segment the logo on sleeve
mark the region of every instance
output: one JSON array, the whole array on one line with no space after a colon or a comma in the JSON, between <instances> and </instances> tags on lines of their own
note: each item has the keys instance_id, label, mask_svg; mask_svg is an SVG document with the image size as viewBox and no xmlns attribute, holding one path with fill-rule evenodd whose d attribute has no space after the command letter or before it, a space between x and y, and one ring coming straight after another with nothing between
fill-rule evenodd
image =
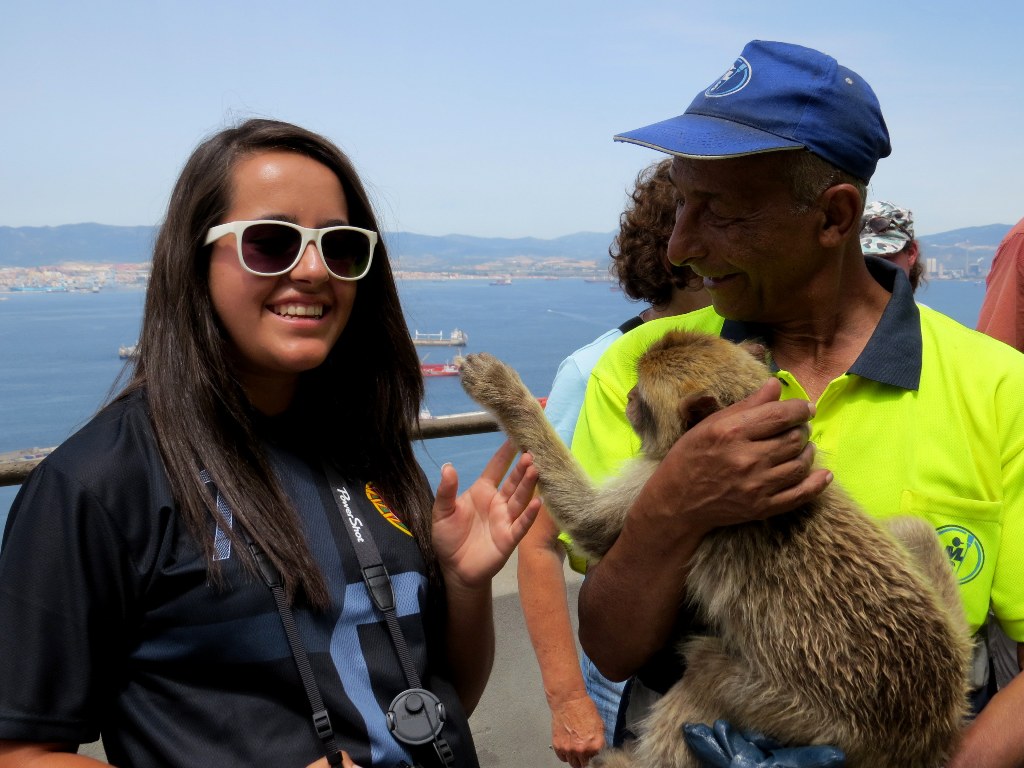
<instances>
[{"instance_id":1,"label":"logo on sleeve","mask_svg":"<svg viewBox=\"0 0 1024 768\"><path fill-rule=\"evenodd\" d=\"M367 483L365 487L365 492L368 499L382 516L395 527L407 535L412 535L407 526L392 512L383 499L379 492L372 483Z\"/></svg>"},{"instance_id":2,"label":"logo on sleeve","mask_svg":"<svg viewBox=\"0 0 1024 768\"><path fill-rule=\"evenodd\" d=\"M980 539L967 529L956 525L947 525L938 529L937 533L949 559L955 575L960 585L966 584L975 578L982 570L985 560L985 554Z\"/></svg>"}]
</instances>

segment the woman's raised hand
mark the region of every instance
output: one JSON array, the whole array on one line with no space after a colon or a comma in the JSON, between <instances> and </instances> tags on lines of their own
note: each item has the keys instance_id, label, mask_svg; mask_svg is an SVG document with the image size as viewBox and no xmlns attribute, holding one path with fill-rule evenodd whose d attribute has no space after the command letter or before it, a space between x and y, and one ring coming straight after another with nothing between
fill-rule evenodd
<instances>
[{"instance_id":1,"label":"woman's raised hand","mask_svg":"<svg viewBox=\"0 0 1024 768\"><path fill-rule=\"evenodd\" d=\"M433 509L433 545L446 578L453 578L466 587L474 588L486 584L503 566L536 517L541 502L534 494L537 482L537 472L529 454L523 454L505 479L506 473L517 451L507 440L492 457L478 479L462 494L458 496L458 474L450 464L443 465Z\"/></svg>"}]
</instances>

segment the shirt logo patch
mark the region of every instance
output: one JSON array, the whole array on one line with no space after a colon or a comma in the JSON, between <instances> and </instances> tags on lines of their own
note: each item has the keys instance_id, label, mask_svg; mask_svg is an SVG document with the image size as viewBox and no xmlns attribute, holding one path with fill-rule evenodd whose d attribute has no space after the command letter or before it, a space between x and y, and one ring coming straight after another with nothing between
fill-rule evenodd
<instances>
[{"instance_id":1,"label":"shirt logo patch","mask_svg":"<svg viewBox=\"0 0 1024 768\"><path fill-rule=\"evenodd\" d=\"M940 527L937 532L948 556L952 567L960 585L966 584L975 578L982 570L985 560L984 550L980 540L970 531L964 527L953 525Z\"/></svg>"},{"instance_id":2,"label":"shirt logo patch","mask_svg":"<svg viewBox=\"0 0 1024 768\"><path fill-rule=\"evenodd\" d=\"M368 499L382 516L395 527L407 535L412 536L411 532L408 528L390 509L384 501L378 490L374 487L372 483L367 483L365 487L365 492Z\"/></svg>"},{"instance_id":3,"label":"shirt logo patch","mask_svg":"<svg viewBox=\"0 0 1024 768\"><path fill-rule=\"evenodd\" d=\"M705 96L715 98L730 95L737 92L743 88L750 82L752 70L748 61L741 56L734 63L718 80L706 89Z\"/></svg>"}]
</instances>

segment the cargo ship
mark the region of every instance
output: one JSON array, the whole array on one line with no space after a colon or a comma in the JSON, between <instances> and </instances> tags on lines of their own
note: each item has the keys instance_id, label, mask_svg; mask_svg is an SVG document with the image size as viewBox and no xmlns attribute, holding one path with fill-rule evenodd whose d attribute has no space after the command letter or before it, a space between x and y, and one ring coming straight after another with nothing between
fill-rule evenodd
<instances>
[{"instance_id":1,"label":"cargo ship","mask_svg":"<svg viewBox=\"0 0 1024 768\"><path fill-rule=\"evenodd\" d=\"M420 333L418 330L414 331L413 340L414 345L421 346L454 346L458 347L466 345L468 341L468 335L460 329L455 328L449 336L445 337L442 332L435 333Z\"/></svg>"}]
</instances>

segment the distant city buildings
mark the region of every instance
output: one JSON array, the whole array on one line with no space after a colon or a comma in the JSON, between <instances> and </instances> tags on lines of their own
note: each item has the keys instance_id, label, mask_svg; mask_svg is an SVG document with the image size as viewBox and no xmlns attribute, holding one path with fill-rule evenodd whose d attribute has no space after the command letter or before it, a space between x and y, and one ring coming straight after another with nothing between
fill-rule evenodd
<instances>
[{"instance_id":1,"label":"distant city buildings","mask_svg":"<svg viewBox=\"0 0 1024 768\"><path fill-rule=\"evenodd\" d=\"M150 273L150 263L105 264L69 262L54 266L10 267L0 267L0 291L14 292L23 291L80 292L96 291L106 288L145 287Z\"/></svg>"},{"instance_id":2,"label":"distant city buildings","mask_svg":"<svg viewBox=\"0 0 1024 768\"><path fill-rule=\"evenodd\" d=\"M146 287L150 272L151 263L107 263L65 262L58 265L23 267L0 267L0 292L35 291L62 292L93 292L105 289ZM518 256L460 266L457 270L442 264L440 258L431 259L433 266L406 264L400 257L392 264L399 279L491 279L499 275L520 278L588 278L593 280L596 275L608 280L608 263L603 261L556 257ZM963 243L953 247L927 246L924 258L927 278L937 280L978 280L986 277L995 247L973 246Z\"/></svg>"}]
</instances>

